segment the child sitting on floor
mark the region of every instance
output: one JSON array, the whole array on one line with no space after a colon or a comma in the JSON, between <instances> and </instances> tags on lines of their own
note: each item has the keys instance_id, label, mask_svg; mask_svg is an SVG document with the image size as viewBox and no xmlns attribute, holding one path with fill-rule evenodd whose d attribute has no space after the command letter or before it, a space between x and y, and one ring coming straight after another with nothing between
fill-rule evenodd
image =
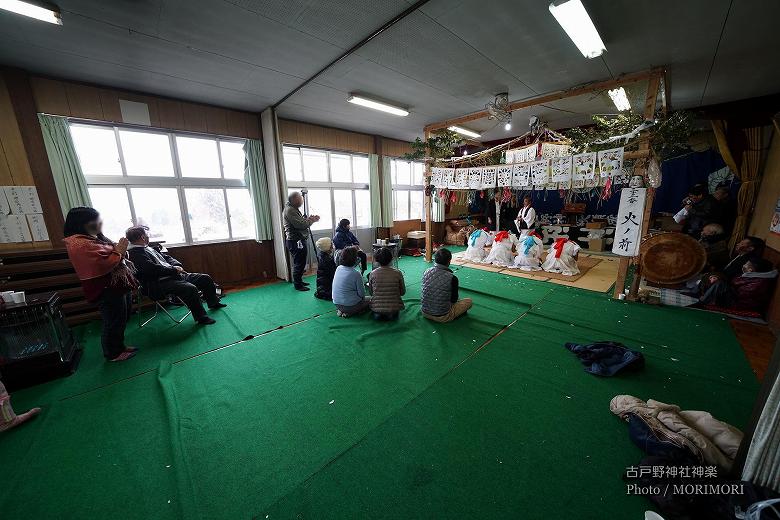
<instances>
[{"instance_id":1,"label":"child sitting on floor","mask_svg":"<svg viewBox=\"0 0 780 520\"><path fill-rule=\"evenodd\" d=\"M369 290L371 294L370 306L374 319L381 321L388 321L398 319L399 311L405 307L401 298L405 293L405 285L402 273L389 265L393 258L393 254L390 249L384 247L375 253L374 260L381 266L371 271L368 278L369 282Z\"/></svg>"},{"instance_id":2,"label":"child sitting on floor","mask_svg":"<svg viewBox=\"0 0 780 520\"><path fill-rule=\"evenodd\" d=\"M486 254L485 247L492 238L488 228L474 230L467 240L467 248L462 259L480 262L485 258Z\"/></svg>"},{"instance_id":3,"label":"child sitting on floor","mask_svg":"<svg viewBox=\"0 0 780 520\"><path fill-rule=\"evenodd\" d=\"M513 267L528 271L540 270L541 258L543 251L543 243L541 239L533 230L523 229L517 247L517 255L514 260Z\"/></svg>"},{"instance_id":4,"label":"child sitting on floor","mask_svg":"<svg viewBox=\"0 0 780 520\"><path fill-rule=\"evenodd\" d=\"M358 249L354 246L350 246L343 249L339 258L340 265L337 267L332 286L332 301L336 305L338 317L350 317L367 311L371 300L365 296L365 288L361 274L356 271L355 267L358 262Z\"/></svg>"},{"instance_id":5,"label":"child sitting on floor","mask_svg":"<svg viewBox=\"0 0 780 520\"><path fill-rule=\"evenodd\" d=\"M318 264L316 282L316 291L314 297L325 300L332 300L332 288L336 267L333 255L333 247L332 240L328 237L322 237L316 241Z\"/></svg>"},{"instance_id":6,"label":"child sitting on floor","mask_svg":"<svg viewBox=\"0 0 780 520\"><path fill-rule=\"evenodd\" d=\"M518 242L515 235L506 231L500 231L495 234L493 244L488 254L482 262L483 263L506 267L513 265L514 257L513 252L513 248Z\"/></svg>"},{"instance_id":7,"label":"child sitting on floor","mask_svg":"<svg viewBox=\"0 0 780 520\"><path fill-rule=\"evenodd\" d=\"M566 238L557 238L554 243L550 248L546 259L542 265L542 269L547 272L558 273L567 276L574 276L580 273L577 262L578 255L580 248L577 243Z\"/></svg>"}]
</instances>

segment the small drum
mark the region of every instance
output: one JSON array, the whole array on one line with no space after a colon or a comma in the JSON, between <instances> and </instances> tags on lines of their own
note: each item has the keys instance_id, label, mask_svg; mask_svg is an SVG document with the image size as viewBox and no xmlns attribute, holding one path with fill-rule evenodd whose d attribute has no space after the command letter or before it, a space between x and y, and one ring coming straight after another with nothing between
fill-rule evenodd
<instances>
[{"instance_id":1,"label":"small drum","mask_svg":"<svg viewBox=\"0 0 780 520\"><path fill-rule=\"evenodd\" d=\"M644 239L640 247L642 277L649 281L666 286L676 285L690 279L703 270L706 264L706 252L703 246L692 237L686 234L674 232L665 232L650 236Z\"/></svg>"}]
</instances>

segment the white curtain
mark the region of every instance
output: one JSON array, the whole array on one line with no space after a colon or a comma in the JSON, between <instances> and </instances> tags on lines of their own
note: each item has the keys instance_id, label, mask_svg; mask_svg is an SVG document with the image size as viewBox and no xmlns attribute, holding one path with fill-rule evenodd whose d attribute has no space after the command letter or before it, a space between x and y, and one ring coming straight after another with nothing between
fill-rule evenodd
<instances>
[{"instance_id":1,"label":"white curtain","mask_svg":"<svg viewBox=\"0 0 780 520\"><path fill-rule=\"evenodd\" d=\"M394 222L393 217L392 179L391 174L391 158L383 155L382 160L382 188L381 197L382 201L381 206L381 227L392 227Z\"/></svg>"},{"instance_id":2,"label":"white curtain","mask_svg":"<svg viewBox=\"0 0 780 520\"><path fill-rule=\"evenodd\" d=\"M370 175L369 182L371 227L382 227L382 192L378 169L378 154L369 154L369 161Z\"/></svg>"},{"instance_id":3,"label":"white curtain","mask_svg":"<svg viewBox=\"0 0 780 520\"><path fill-rule=\"evenodd\" d=\"M769 394L758 422L745 462L742 478L759 485L771 488L780 493L780 375L778 375Z\"/></svg>"}]
</instances>

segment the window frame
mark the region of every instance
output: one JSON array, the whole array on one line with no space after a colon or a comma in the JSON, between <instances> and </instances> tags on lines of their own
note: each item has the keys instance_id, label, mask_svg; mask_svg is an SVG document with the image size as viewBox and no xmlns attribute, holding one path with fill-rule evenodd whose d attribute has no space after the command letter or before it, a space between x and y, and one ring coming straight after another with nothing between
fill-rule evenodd
<instances>
[{"instance_id":1,"label":"window frame","mask_svg":"<svg viewBox=\"0 0 780 520\"><path fill-rule=\"evenodd\" d=\"M392 191L408 191L409 195L407 203L407 215L411 215L412 199L412 192L424 192L424 176L423 179L423 184L397 184L395 181L395 175L391 173ZM397 163L399 162L408 163L410 168L410 181L414 182L414 172L413 168L415 163L423 165L423 176L425 164L423 162L406 160L398 158L391 158L390 162L391 172L397 171ZM423 205L423 210L420 216L420 221L425 221L425 214L424 203ZM393 210L393 219L395 223L395 204ZM411 218L407 220L418 220L415 218Z\"/></svg>"},{"instance_id":2,"label":"window frame","mask_svg":"<svg viewBox=\"0 0 780 520\"><path fill-rule=\"evenodd\" d=\"M354 182L355 176L355 157L368 159L370 154L340 150L325 149L288 143L283 143L281 156L285 172L285 182L289 193L290 188L297 191L301 189L327 189L330 195L331 213L333 226L330 230L334 232L340 218L335 214L336 208L334 190L351 190L352 212L353 219L357 219L357 203L355 192L361 190L370 191L370 170L368 183ZM328 181L307 181L304 167L303 154L305 150L320 152L326 154L327 174ZM350 156L350 176L353 182L333 182L331 170L331 154ZM288 180L284 159L285 153L293 149L297 150L301 176L302 180ZM364 225L357 225L355 221L350 224L353 229L373 229L369 218L369 223ZM329 228L312 230L316 232L322 232Z\"/></svg>"},{"instance_id":3,"label":"window frame","mask_svg":"<svg viewBox=\"0 0 780 520\"><path fill-rule=\"evenodd\" d=\"M185 242L165 242L166 246L187 246L249 240L257 240L257 237L236 237L233 233L230 209L227 193L227 189L250 189L245 180L226 178L220 142L246 143L247 139L220 135L181 131L175 131L138 125L121 124L68 118L69 128L73 126L100 127L112 129L115 137L120 165L121 175L85 175L88 189L92 187L124 187L128 200L132 222L138 222L131 188L153 188L158 187L175 188L177 192ZM119 130L167 135L174 175L172 177L128 175ZM192 188L221 189L226 211L228 238L211 240L197 241L193 239L185 191ZM187 177L182 175L176 136L201 138L215 141L220 170L220 178Z\"/></svg>"}]
</instances>

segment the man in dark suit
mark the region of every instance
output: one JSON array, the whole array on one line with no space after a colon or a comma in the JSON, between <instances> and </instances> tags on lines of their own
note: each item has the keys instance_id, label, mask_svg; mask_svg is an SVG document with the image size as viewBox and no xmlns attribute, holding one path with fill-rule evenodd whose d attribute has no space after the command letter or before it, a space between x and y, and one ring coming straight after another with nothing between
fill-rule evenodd
<instances>
[{"instance_id":1,"label":"man in dark suit","mask_svg":"<svg viewBox=\"0 0 780 520\"><path fill-rule=\"evenodd\" d=\"M206 274L186 272L180 262L168 254L160 252L149 246L148 227L144 226L133 226L126 231L126 236L131 245L128 249L129 258L133 263L137 271L136 275L140 282L143 290L153 299L162 299L169 295L178 296L192 312L192 316L198 324L212 324L216 321L208 316L201 302L200 292L211 310L227 306L220 302L216 292L216 287L210 276Z\"/></svg>"}]
</instances>

